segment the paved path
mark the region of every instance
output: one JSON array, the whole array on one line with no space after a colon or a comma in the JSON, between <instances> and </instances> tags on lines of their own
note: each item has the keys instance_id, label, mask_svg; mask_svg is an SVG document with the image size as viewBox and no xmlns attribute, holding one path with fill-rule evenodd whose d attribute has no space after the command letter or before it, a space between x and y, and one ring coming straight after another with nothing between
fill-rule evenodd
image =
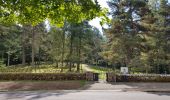
<instances>
[{"instance_id":1,"label":"paved path","mask_svg":"<svg viewBox=\"0 0 170 100\"><path fill-rule=\"evenodd\" d=\"M108 83L104 81L101 81L97 82L88 82L87 85L84 86L83 89L90 90L115 90L130 91L162 91L166 92L169 91L170 93L170 83L113 83L115 82L111 83Z\"/></svg>"},{"instance_id":2,"label":"paved path","mask_svg":"<svg viewBox=\"0 0 170 100\"><path fill-rule=\"evenodd\" d=\"M110 83L106 82L106 80L99 79L99 81L97 82L88 82L87 85L86 85L81 89L92 90L116 90L131 91L170 91L170 83L138 83L140 82L134 83L122 83L124 82L120 83L113 83L115 82ZM83 64L83 68L87 71L92 71L92 69L85 64Z\"/></svg>"},{"instance_id":3,"label":"paved path","mask_svg":"<svg viewBox=\"0 0 170 100\"><path fill-rule=\"evenodd\" d=\"M170 100L170 93L156 93L138 92L132 92L134 91L129 92L115 91L103 90L105 91L97 90L93 90L89 91L89 90L87 91L64 91L56 92L58 91L38 92L23 92L25 91L19 92L0 92L0 100Z\"/></svg>"}]
</instances>

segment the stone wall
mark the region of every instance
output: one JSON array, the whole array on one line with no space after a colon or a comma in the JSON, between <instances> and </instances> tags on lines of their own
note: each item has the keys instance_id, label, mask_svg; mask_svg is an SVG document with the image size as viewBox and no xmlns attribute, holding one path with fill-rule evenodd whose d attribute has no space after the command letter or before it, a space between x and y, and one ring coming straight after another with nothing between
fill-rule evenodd
<instances>
[{"instance_id":1,"label":"stone wall","mask_svg":"<svg viewBox=\"0 0 170 100\"><path fill-rule=\"evenodd\" d=\"M108 72L107 74L106 72L107 78L107 82L116 82L116 75L114 73Z\"/></svg>"},{"instance_id":2,"label":"stone wall","mask_svg":"<svg viewBox=\"0 0 170 100\"><path fill-rule=\"evenodd\" d=\"M94 81L94 73L92 72L86 72L86 80L89 81Z\"/></svg>"}]
</instances>

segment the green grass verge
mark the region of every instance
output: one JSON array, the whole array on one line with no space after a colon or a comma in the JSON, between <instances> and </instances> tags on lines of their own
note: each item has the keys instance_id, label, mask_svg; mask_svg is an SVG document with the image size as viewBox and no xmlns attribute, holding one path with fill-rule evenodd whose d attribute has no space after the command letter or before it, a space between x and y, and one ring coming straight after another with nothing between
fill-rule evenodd
<instances>
[{"instance_id":1,"label":"green grass verge","mask_svg":"<svg viewBox=\"0 0 170 100\"><path fill-rule=\"evenodd\" d=\"M52 64L50 65L42 65L33 67L31 66L14 66L4 67L0 67L0 73L70 73L69 71L69 67L54 67L56 66ZM72 72L78 72L76 70L76 66L75 68L72 68ZM82 70L79 72L84 72ZM61 69L63 69L62 72L61 71Z\"/></svg>"},{"instance_id":2,"label":"green grass verge","mask_svg":"<svg viewBox=\"0 0 170 100\"><path fill-rule=\"evenodd\" d=\"M1 85L0 83L0 91L39 91L54 90L66 90L81 89L87 82L84 80L75 81L71 81L67 80L68 81L0 81ZM5 85L5 89L4 87Z\"/></svg>"}]
</instances>

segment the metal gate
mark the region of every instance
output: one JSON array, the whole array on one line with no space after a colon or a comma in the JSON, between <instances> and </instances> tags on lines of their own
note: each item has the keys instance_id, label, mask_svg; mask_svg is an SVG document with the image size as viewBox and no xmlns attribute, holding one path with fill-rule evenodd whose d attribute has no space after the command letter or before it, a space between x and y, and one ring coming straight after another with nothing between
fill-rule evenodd
<instances>
[{"instance_id":1,"label":"metal gate","mask_svg":"<svg viewBox=\"0 0 170 100\"><path fill-rule=\"evenodd\" d=\"M106 78L106 73L104 72L101 72L97 73L93 73L93 81L106 81L107 77Z\"/></svg>"},{"instance_id":2,"label":"metal gate","mask_svg":"<svg viewBox=\"0 0 170 100\"><path fill-rule=\"evenodd\" d=\"M93 73L94 82L95 81L99 81L99 73Z\"/></svg>"}]
</instances>

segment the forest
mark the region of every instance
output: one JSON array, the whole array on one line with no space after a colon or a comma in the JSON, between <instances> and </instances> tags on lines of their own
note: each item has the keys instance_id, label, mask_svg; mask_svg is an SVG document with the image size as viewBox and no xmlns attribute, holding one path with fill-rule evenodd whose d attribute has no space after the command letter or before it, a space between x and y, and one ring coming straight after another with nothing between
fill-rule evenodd
<instances>
[{"instance_id":1,"label":"forest","mask_svg":"<svg viewBox=\"0 0 170 100\"><path fill-rule=\"evenodd\" d=\"M23 68L38 68L42 66L52 66L62 72L66 69L70 72L78 72L82 71L82 64L86 64L100 66L111 69L115 71L120 69L120 67L128 67L131 73L145 73L166 74L170 73L170 2L167 0L108 0L107 4L111 9L102 8L96 0L25 0L0 0L0 67L1 71L18 67ZM103 33L99 31L99 29L89 24L89 21L97 17L100 18L100 22L101 26L107 25L108 28L102 27Z\"/></svg>"}]
</instances>

